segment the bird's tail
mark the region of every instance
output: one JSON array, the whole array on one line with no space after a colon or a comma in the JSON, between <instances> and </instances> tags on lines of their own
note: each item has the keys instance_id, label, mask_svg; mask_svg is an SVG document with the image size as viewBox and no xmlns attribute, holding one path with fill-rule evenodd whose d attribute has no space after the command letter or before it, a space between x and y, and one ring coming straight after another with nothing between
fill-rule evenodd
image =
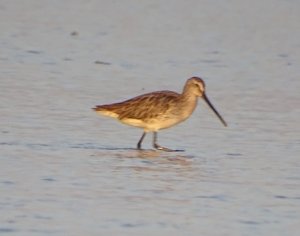
<instances>
[{"instance_id":1,"label":"bird's tail","mask_svg":"<svg viewBox=\"0 0 300 236\"><path fill-rule=\"evenodd\" d=\"M115 112L112 110L111 110L109 105L98 105L93 108L92 109L98 113L102 115L111 117L116 118L118 118L119 115Z\"/></svg>"}]
</instances>

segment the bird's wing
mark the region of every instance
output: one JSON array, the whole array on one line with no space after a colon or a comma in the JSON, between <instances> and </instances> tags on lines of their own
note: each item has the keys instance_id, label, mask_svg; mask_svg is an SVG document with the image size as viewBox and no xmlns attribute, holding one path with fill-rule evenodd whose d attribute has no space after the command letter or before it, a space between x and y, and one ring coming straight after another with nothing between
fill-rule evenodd
<instances>
[{"instance_id":1,"label":"bird's wing","mask_svg":"<svg viewBox=\"0 0 300 236\"><path fill-rule=\"evenodd\" d=\"M177 101L179 94L175 92L169 91L157 91L159 92L154 92L138 96L123 102L106 105L98 106L94 109L97 111L103 111L111 113L116 115L120 120L125 119L142 119L140 120L151 119L157 117L167 112L171 105Z\"/></svg>"}]
</instances>

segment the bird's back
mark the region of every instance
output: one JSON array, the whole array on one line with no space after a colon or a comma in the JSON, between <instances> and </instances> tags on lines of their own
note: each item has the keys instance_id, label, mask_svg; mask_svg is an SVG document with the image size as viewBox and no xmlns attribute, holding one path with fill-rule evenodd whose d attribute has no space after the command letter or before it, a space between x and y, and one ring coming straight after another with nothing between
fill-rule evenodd
<instances>
[{"instance_id":1,"label":"bird's back","mask_svg":"<svg viewBox=\"0 0 300 236\"><path fill-rule=\"evenodd\" d=\"M178 93L170 91L160 91L156 92L149 93L132 98L123 102L111 104L104 105L100 105L93 108L95 111L104 115L116 118L120 120L127 119L134 119L146 121L150 119L154 119L168 112L170 108L176 104L178 99L180 95Z\"/></svg>"}]
</instances>

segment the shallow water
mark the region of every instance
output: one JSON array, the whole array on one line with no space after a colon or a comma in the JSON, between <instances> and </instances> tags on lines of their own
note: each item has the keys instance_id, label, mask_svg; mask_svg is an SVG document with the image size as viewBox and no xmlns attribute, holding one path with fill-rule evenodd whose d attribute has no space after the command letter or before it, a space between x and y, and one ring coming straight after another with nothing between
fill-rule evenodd
<instances>
[{"instance_id":1,"label":"shallow water","mask_svg":"<svg viewBox=\"0 0 300 236\"><path fill-rule=\"evenodd\" d=\"M250 6L239 1L153 1L146 3L135 1L110 2L98 1L30 1L0 1L1 52L0 120L1 125L0 148L0 234L5 235L260 235L298 235L300 228L300 170L299 83L300 36L299 32L300 4L296 1L252 1ZM186 79L194 75L202 76L206 83L209 98L230 126L225 128L201 100L191 119L178 126L158 133L159 144L172 148L183 149L183 152L168 153L151 150L151 134L147 135L143 143L145 150L140 151L133 149L143 132L98 115L90 109L93 105L119 101L147 92L167 89L180 91Z\"/></svg>"}]
</instances>

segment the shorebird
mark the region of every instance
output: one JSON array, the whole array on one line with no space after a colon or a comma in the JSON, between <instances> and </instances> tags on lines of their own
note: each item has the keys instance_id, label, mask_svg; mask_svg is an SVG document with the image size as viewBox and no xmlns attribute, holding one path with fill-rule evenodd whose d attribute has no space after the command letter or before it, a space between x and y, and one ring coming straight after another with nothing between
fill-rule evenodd
<instances>
[{"instance_id":1,"label":"shorebird","mask_svg":"<svg viewBox=\"0 0 300 236\"><path fill-rule=\"evenodd\" d=\"M137 149L141 149L142 142L147 132L153 132L153 147L156 149L166 151L177 151L159 145L157 142L157 133L159 130L169 128L187 119L194 111L197 105L198 97L204 98L204 100L224 125L227 126L226 122L214 107L206 95L205 90L205 83L201 78L193 77L186 81L183 90L181 94L173 91L161 91L153 92L141 95L122 102L104 105L98 105L92 109L101 114L107 116L114 118L125 124L144 129L144 131L137 144Z\"/></svg>"}]
</instances>

